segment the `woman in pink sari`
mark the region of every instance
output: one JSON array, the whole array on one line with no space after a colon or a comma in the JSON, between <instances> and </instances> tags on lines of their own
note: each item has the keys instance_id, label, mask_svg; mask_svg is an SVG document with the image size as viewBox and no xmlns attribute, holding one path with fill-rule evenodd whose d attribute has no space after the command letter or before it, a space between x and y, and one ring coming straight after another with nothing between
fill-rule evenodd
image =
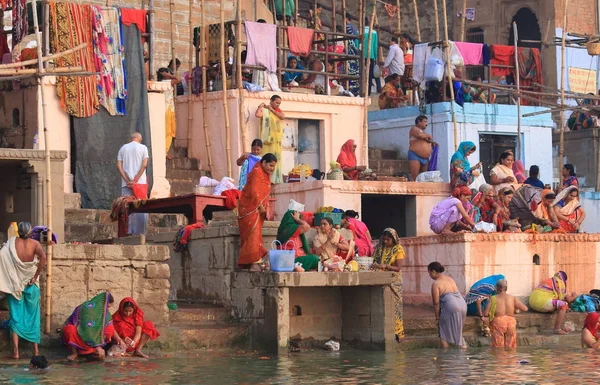
<instances>
[{"instance_id":1,"label":"woman in pink sari","mask_svg":"<svg viewBox=\"0 0 600 385\"><path fill-rule=\"evenodd\" d=\"M522 184L523 184L526 179L525 172L525 168L523 162L520 160L515 160L515 161L512 168L514 174L517 180L517 183Z\"/></svg>"},{"instance_id":2,"label":"woman in pink sari","mask_svg":"<svg viewBox=\"0 0 600 385\"><path fill-rule=\"evenodd\" d=\"M372 256L374 249L371 235L366 225L362 221L358 220L359 213L352 210L348 210L343 213L341 223L343 228L352 231L358 255L361 256Z\"/></svg>"}]
</instances>

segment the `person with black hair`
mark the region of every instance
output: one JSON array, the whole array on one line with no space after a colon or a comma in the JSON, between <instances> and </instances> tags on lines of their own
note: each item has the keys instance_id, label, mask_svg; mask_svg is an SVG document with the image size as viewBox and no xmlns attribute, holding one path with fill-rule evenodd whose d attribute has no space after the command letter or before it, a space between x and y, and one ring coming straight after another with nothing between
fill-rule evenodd
<instances>
[{"instance_id":1,"label":"person with black hair","mask_svg":"<svg viewBox=\"0 0 600 385\"><path fill-rule=\"evenodd\" d=\"M539 171L539 166L535 165L531 165L529 172L529 177L525 180L523 184L525 184L544 189L545 184L539 179L540 169Z\"/></svg>"},{"instance_id":2,"label":"person with black hair","mask_svg":"<svg viewBox=\"0 0 600 385\"><path fill-rule=\"evenodd\" d=\"M393 73L385 78L385 84L380 93L378 99L378 104L380 109L385 109L396 108L407 102L407 99L400 87L401 76L395 73Z\"/></svg>"},{"instance_id":3,"label":"person with black hair","mask_svg":"<svg viewBox=\"0 0 600 385\"><path fill-rule=\"evenodd\" d=\"M388 54L383 64L383 68L387 69L389 74L396 74L401 77L404 73L405 69L404 57L404 53L398 44L398 37L391 37L389 44L389 49Z\"/></svg>"},{"instance_id":4,"label":"person with black hair","mask_svg":"<svg viewBox=\"0 0 600 385\"><path fill-rule=\"evenodd\" d=\"M562 173L563 181L560 188L559 187L559 192L568 187L572 186L579 187L579 183L576 175L574 166L571 164L565 164L561 172Z\"/></svg>"},{"instance_id":5,"label":"person with black hair","mask_svg":"<svg viewBox=\"0 0 600 385\"><path fill-rule=\"evenodd\" d=\"M251 144L251 153L245 153L237 159L236 164L241 167L239 181L239 190L242 190L245 185L247 181L248 174L252 171L255 165L261 160L262 156L263 146L263 142L259 139L254 139Z\"/></svg>"},{"instance_id":6,"label":"person with black hair","mask_svg":"<svg viewBox=\"0 0 600 385\"><path fill-rule=\"evenodd\" d=\"M363 45L363 58L368 59L369 61L369 66L368 79L367 90L364 90L370 97L371 93L371 89L373 81L375 79L377 93L381 93L381 77L374 77L374 70L377 63L377 59L379 50L379 45L378 34L374 26L371 36L370 56L367 58L369 50L369 33L370 35L369 19L365 18L364 36Z\"/></svg>"},{"instance_id":7,"label":"person with black hair","mask_svg":"<svg viewBox=\"0 0 600 385\"><path fill-rule=\"evenodd\" d=\"M445 270L444 266L438 262L433 262L428 265L428 271L429 275L434 281L431 288L432 299L436 321L438 322L438 332L440 341L442 348L447 348L451 345L455 345L461 348L466 348L467 346L463 336L463 326L466 319L467 305L454 280L450 277L443 274Z\"/></svg>"},{"instance_id":8,"label":"person with black hair","mask_svg":"<svg viewBox=\"0 0 600 385\"><path fill-rule=\"evenodd\" d=\"M181 61L176 58L175 61L175 66L173 66L173 60L170 61L168 67L162 67L158 69L157 74L157 81L165 81L169 80L172 86L176 88L177 92L177 96L183 95L183 86L181 83L181 78L177 75L177 71L178 71L181 65Z\"/></svg>"},{"instance_id":9,"label":"person with black hair","mask_svg":"<svg viewBox=\"0 0 600 385\"><path fill-rule=\"evenodd\" d=\"M356 246L356 251L359 256L370 256L373 254L374 248L372 241L372 237L368 228L364 223L358 219L359 213L353 210L347 210L342 214L341 224L343 228L352 231L353 236Z\"/></svg>"},{"instance_id":10,"label":"person with black hair","mask_svg":"<svg viewBox=\"0 0 600 385\"><path fill-rule=\"evenodd\" d=\"M35 355L31 358L29 368L30 370L39 369L46 369L48 366L48 362L47 358L43 355Z\"/></svg>"}]
</instances>

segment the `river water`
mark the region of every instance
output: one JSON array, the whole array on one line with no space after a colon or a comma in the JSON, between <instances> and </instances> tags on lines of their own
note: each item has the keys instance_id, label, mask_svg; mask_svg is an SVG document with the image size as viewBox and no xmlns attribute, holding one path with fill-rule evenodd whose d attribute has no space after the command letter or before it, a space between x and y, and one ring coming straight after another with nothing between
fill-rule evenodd
<instances>
[{"instance_id":1,"label":"river water","mask_svg":"<svg viewBox=\"0 0 600 385\"><path fill-rule=\"evenodd\" d=\"M321 351L304 352L281 357L272 357L255 354L228 352L207 352L199 354L142 360L129 358L123 359L110 358L103 362L90 362L82 361L70 363L61 358L51 360L51 368L45 371L26 371L27 360L17 364L2 360L0 367L0 384L97 385L126 384L143 385L164 384L433 384L597 384L600 380L600 355L594 351L570 348L550 347L544 349L520 348L516 351L495 350L488 348L462 350L448 350L428 349L399 353L356 351L329 352Z\"/></svg>"}]
</instances>

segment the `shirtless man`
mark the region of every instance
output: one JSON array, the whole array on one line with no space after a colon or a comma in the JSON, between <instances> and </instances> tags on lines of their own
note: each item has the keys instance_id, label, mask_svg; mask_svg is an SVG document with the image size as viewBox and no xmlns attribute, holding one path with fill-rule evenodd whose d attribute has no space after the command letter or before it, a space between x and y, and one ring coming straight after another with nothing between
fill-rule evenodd
<instances>
[{"instance_id":1,"label":"shirtless man","mask_svg":"<svg viewBox=\"0 0 600 385\"><path fill-rule=\"evenodd\" d=\"M412 127L409 133L409 146L408 157L411 177L411 181L415 181L418 174L427 171L429 161L432 151L432 145L436 145L431 135L425 133L428 123L427 116L421 115L415 119L415 126Z\"/></svg>"},{"instance_id":2,"label":"shirtless man","mask_svg":"<svg viewBox=\"0 0 600 385\"><path fill-rule=\"evenodd\" d=\"M507 289L507 282L504 278L496 282L496 289L498 294L491 298L491 304L485 310L484 317L488 318L492 307L494 310L493 319L490 324L491 338L491 343L493 347L505 347L516 348L517 344L516 319L514 318L515 310L527 311L527 307L517 298L506 293Z\"/></svg>"},{"instance_id":3,"label":"shirtless man","mask_svg":"<svg viewBox=\"0 0 600 385\"><path fill-rule=\"evenodd\" d=\"M46 263L46 255L40 243L30 238L32 227L29 222L21 222L18 226L18 237L14 238L14 249L18 258L23 264L17 268L19 278L26 278L19 282L12 282L12 291L5 289L3 284L1 290L10 294L8 299L10 312L10 332L13 348L12 358L19 359L19 352L18 348L19 336L33 343L33 356L39 356L38 344L40 337L39 287L37 285L38 278ZM38 259L36 267L36 256ZM9 261L16 263L13 259Z\"/></svg>"}]
</instances>

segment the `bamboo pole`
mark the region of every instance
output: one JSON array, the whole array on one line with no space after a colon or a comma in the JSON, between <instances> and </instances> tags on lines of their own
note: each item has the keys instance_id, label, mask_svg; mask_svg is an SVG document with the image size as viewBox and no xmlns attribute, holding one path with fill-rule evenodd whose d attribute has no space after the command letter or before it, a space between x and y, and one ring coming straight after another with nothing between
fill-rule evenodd
<instances>
[{"instance_id":1,"label":"bamboo pole","mask_svg":"<svg viewBox=\"0 0 600 385\"><path fill-rule=\"evenodd\" d=\"M594 128L594 149L596 156L596 191L600 191L600 151L598 151L599 139L600 128Z\"/></svg>"},{"instance_id":2,"label":"bamboo pole","mask_svg":"<svg viewBox=\"0 0 600 385\"><path fill-rule=\"evenodd\" d=\"M232 176L231 148L231 131L228 105L227 100L227 75L225 65L225 54L227 46L225 40L224 5L224 0L220 0L220 41L221 45L220 56L220 60L223 102L223 111L225 123L226 143L227 174L227 176Z\"/></svg>"},{"instance_id":3,"label":"bamboo pole","mask_svg":"<svg viewBox=\"0 0 600 385\"><path fill-rule=\"evenodd\" d=\"M515 75L515 81L517 92L521 91L520 90L520 77L518 61L518 28L516 22L513 22L514 39L514 43ZM516 157L519 161L521 158L522 145L521 140L521 108L520 110L521 103L521 99L519 93L517 96L517 152Z\"/></svg>"},{"instance_id":4,"label":"bamboo pole","mask_svg":"<svg viewBox=\"0 0 600 385\"><path fill-rule=\"evenodd\" d=\"M460 41L464 43L465 35L466 15L467 4L467 0L463 0L463 3L461 17L461 30ZM441 0L444 1L445 3L445 0Z\"/></svg>"},{"instance_id":5,"label":"bamboo pole","mask_svg":"<svg viewBox=\"0 0 600 385\"><path fill-rule=\"evenodd\" d=\"M450 47L448 27L447 17L446 2L445 0L442 0L442 6L444 25L444 42L446 57L447 78L450 90L451 100L450 99L454 136L454 146L456 151L458 147L458 129L454 104L455 98L453 84L452 82L453 76L452 68L450 58Z\"/></svg>"},{"instance_id":6,"label":"bamboo pole","mask_svg":"<svg viewBox=\"0 0 600 385\"><path fill-rule=\"evenodd\" d=\"M336 0L331 0L332 2L332 31L333 33L337 33L337 19ZM335 48L333 51L335 52Z\"/></svg>"},{"instance_id":7,"label":"bamboo pole","mask_svg":"<svg viewBox=\"0 0 600 385\"><path fill-rule=\"evenodd\" d=\"M50 333L52 300L52 262L53 256L52 233L52 184L50 152L50 134L47 125L46 103L44 89L43 79L38 76L38 83L40 87L40 96L42 104L42 122L44 134L45 158L46 176L45 180L46 206L46 227L49 229L48 234L46 254L47 259L46 266L45 321L44 330L46 334ZM42 43L39 31L39 26L37 14L37 0L32 0L34 32L37 44L37 52L38 56L37 60L39 73L44 74L43 60Z\"/></svg>"},{"instance_id":8,"label":"bamboo pole","mask_svg":"<svg viewBox=\"0 0 600 385\"><path fill-rule=\"evenodd\" d=\"M88 46L87 43L82 43L82 44L64 51L54 54L48 56L42 57L42 62L46 62L80 50L84 49ZM0 69L15 68L30 65L37 64L40 59L33 59L29 60L7 64L0 64Z\"/></svg>"},{"instance_id":9,"label":"bamboo pole","mask_svg":"<svg viewBox=\"0 0 600 385\"><path fill-rule=\"evenodd\" d=\"M413 0L413 5L415 17L415 22L417 33L417 37L418 41L421 41L421 32L419 18L418 8L417 4L417 0Z\"/></svg>"},{"instance_id":10,"label":"bamboo pole","mask_svg":"<svg viewBox=\"0 0 600 385\"><path fill-rule=\"evenodd\" d=\"M567 13L569 0L564 0L563 15L562 37L561 42L561 72L560 76L561 82L560 94L561 106L564 106L565 102L565 73L566 51L565 44L566 46L567 24ZM560 134L558 158L559 162L559 171L564 163L564 146L565 118L564 109L560 113ZM563 177L561 172L559 172L559 180L561 185L563 181Z\"/></svg>"},{"instance_id":11,"label":"bamboo pole","mask_svg":"<svg viewBox=\"0 0 600 385\"><path fill-rule=\"evenodd\" d=\"M214 176L213 170L211 146L208 133L209 129L208 120L209 117L207 103L207 74L206 67L207 63L206 54L206 37L205 14L205 1L201 1L201 19L200 42L201 51L200 54L202 70L202 93L203 115L203 127L206 150L209 170L212 176Z\"/></svg>"},{"instance_id":12,"label":"bamboo pole","mask_svg":"<svg viewBox=\"0 0 600 385\"><path fill-rule=\"evenodd\" d=\"M189 24L189 46L188 69L189 78L188 85L188 122L187 143L187 147L191 149L193 137L193 109L192 86L191 82L192 78L193 60L193 54L194 50L193 39L194 35L193 30L193 24L192 20L193 16L193 0L189 0L189 8L188 12Z\"/></svg>"},{"instance_id":13,"label":"bamboo pole","mask_svg":"<svg viewBox=\"0 0 600 385\"><path fill-rule=\"evenodd\" d=\"M363 110L364 114L363 129L362 150L363 160L365 161L365 165L368 166L368 150L367 146L368 136L368 108L370 97L368 90L371 84L366 85L369 81L370 76L369 71L370 67L365 67L365 78L363 84L365 88L364 102L364 106ZM366 63L370 62L372 43L374 24L374 19L376 8L376 6L373 6L373 10L369 22L369 30L367 42L367 58Z\"/></svg>"},{"instance_id":14,"label":"bamboo pole","mask_svg":"<svg viewBox=\"0 0 600 385\"><path fill-rule=\"evenodd\" d=\"M347 34L347 19L346 15L347 11L346 4L346 0L341 0L341 7L343 22L343 32ZM346 38L344 41L344 52L348 53L348 46L349 42ZM348 74L348 62L346 59L344 62L344 74ZM346 82L345 86L347 90L350 82Z\"/></svg>"},{"instance_id":15,"label":"bamboo pole","mask_svg":"<svg viewBox=\"0 0 600 385\"><path fill-rule=\"evenodd\" d=\"M173 19L174 7L174 0L170 0L169 7L170 12L169 16L170 20L170 32L171 54L171 60L172 64L171 69L174 75L176 75L177 71L176 59L175 46L175 24ZM174 96L176 96L176 88L173 89Z\"/></svg>"},{"instance_id":16,"label":"bamboo pole","mask_svg":"<svg viewBox=\"0 0 600 385\"><path fill-rule=\"evenodd\" d=\"M439 0L433 0L434 17L435 29L435 40L438 41L440 40L440 33L439 14L438 6L437 1ZM444 1L446 0L441 0ZM419 40L420 42L420 37Z\"/></svg>"},{"instance_id":17,"label":"bamboo pole","mask_svg":"<svg viewBox=\"0 0 600 385\"><path fill-rule=\"evenodd\" d=\"M236 16L237 20L236 57L237 71L236 69L237 79L237 83L239 98L239 122L242 152L246 150L246 128L244 112L244 99L242 81L242 71L241 54L242 42L241 44L242 27L241 0L237 0L237 11Z\"/></svg>"},{"instance_id":18,"label":"bamboo pole","mask_svg":"<svg viewBox=\"0 0 600 385\"><path fill-rule=\"evenodd\" d=\"M154 17L153 0L148 0L148 22L150 30L149 45L149 74L150 80L155 80L156 76L155 69L155 63L154 59L155 51L155 38L156 40L155 32Z\"/></svg>"},{"instance_id":19,"label":"bamboo pole","mask_svg":"<svg viewBox=\"0 0 600 385\"><path fill-rule=\"evenodd\" d=\"M358 7L357 11L358 15L358 26L359 34L357 38L359 42L359 47L357 47L359 56L360 56L359 63L364 63L359 68L359 78L360 76L359 84L361 85L363 96L368 93L366 88L364 88L365 76L365 69L369 68L365 65L366 61L366 57L364 53L365 49L364 44L365 35L364 37L364 4L365 0L358 0Z\"/></svg>"},{"instance_id":20,"label":"bamboo pole","mask_svg":"<svg viewBox=\"0 0 600 385\"><path fill-rule=\"evenodd\" d=\"M298 12L299 14L298 5L298 1L300 0L294 0L294 19L293 17L294 22L294 26L297 26L298 22Z\"/></svg>"},{"instance_id":21,"label":"bamboo pole","mask_svg":"<svg viewBox=\"0 0 600 385\"><path fill-rule=\"evenodd\" d=\"M400 35L402 30L401 17L401 11L400 4L400 0L396 0L396 6L398 14L397 15L397 31L398 35Z\"/></svg>"}]
</instances>

